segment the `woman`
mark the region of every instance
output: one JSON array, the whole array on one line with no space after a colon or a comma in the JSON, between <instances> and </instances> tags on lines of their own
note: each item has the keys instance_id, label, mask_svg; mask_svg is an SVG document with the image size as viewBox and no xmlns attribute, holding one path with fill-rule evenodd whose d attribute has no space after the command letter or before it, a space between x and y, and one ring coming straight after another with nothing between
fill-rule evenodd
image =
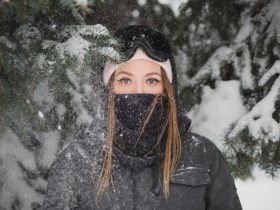
<instances>
[{"instance_id":1,"label":"woman","mask_svg":"<svg viewBox=\"0 0 280 210\"><path fill-rule=\"evenodd\" d=\"M103 71L103 81L107 91L107 125L106 146L103 160L99 161L100 150L91 144L94 135L84 135L81 141L76 141L63 150L52 166L45 199L43 205L43 209L142 209L152 209L219 210L242 209L236 191L234 183L222 154L212 142L203 137L188 131L190 120L181 114L177 97L177 89L176 70L171 47L162 34L146 26L135 25L126 27L117 31L114 36L122 43L120 50L123 54L126 61L119 63L107 61Z\"/></svg>"}]
</instances>

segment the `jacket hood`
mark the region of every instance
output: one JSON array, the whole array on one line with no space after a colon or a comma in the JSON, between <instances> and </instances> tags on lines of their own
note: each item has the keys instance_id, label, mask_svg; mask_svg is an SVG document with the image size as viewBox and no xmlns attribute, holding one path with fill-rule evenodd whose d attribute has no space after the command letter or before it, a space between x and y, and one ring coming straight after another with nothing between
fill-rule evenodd
<instances>
[{"instance_id":1,"label":"jacket hood","mask_svg":"<svg viewBox=\"0 0 280 210\"><path fill-rule=\"evenodd\" d=\"M121 55L123 61L130 59L134 54L139 47L151 58L157 61L161 62L169 59L171 64L172 76L172 82L175 99L176 102L179 130L181 134L187 131L190 127L191 121L188 117L183 114L181 106L179 105L178 94L177 77L176 66L172 47L169 41L159 32L147 26L143 25L132 25L116 30L113 35L119 44L117 50ZM90 127L87 131L87 136L91 132L96 132L96 126L101 127L97 129L102 135L104 141L106 134L104 133L106 129L107 103L108 93L104 83L103 85L103 70L106 60L104 60L102 65L96 66L93 75L93 79L98 81L100 84L97 91L101 100L101 106L96 118L99 118L99 121L94 121ZM89 136L97 136L92 134ZM97 137L100 139L100 136Z\"/></svg>"}]
</instances>

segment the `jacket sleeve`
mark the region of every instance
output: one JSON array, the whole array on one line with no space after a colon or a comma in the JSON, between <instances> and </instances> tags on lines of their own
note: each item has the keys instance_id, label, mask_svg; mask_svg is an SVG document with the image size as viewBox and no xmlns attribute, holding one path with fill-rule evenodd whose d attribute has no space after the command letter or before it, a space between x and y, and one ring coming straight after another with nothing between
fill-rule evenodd
<instances>
[{"instance_id":1,"label":"jacket sleeve","mask_svg":"<svg viewBox=\"0 0 280 210\"><path fill-rule=\"evenodd\" d=\"M75 188L75 168L76 161L71 152L67 152L63 151L53 163L50 170L50 173L47 180L48 182L44 200L42 205L41 210L70 210L76 209Z\"/></svg>"},{"instance_id":2,"label":"jacket sleeve","mask_svg":"<svg viewBox=\"0 0 280 210\"><path fill-rule=\"evenodd\" d=\"M212 182L209 186L206 193L207 202L207 206L206 209L209 210L242 210L241 204L238 196L233 177L231 175L224 157L220 151L215 147L216 153L215 151L215 156L211 176Z\"/></svg>"}]
</instances>

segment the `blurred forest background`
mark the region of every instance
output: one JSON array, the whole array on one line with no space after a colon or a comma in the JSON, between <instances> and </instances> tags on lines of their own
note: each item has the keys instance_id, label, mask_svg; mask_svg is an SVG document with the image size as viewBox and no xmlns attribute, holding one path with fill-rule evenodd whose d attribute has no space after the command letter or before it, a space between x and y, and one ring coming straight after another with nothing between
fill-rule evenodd
<instances>
[{"instance_id":1,"label":"blurred forest background","mask_svg":"<svg viewBox=\"0 0 280 210\"><path fill-rule=\"evenodd\" d=\"M43 199L49 168L57 153L70 142L77 138L77 133L94 121L100 114L98 96L97 76L94 69L101 66L107 58L117 58L118 54L115 49L117 44L110 34L116 28L130 24L144 24L149 25L164 33L172 42L177 62L181 103L186 113L193 121L191 129L210 138L224 153L234 176L243 179L251 176L252 169L256 166L272 176L278 176L280 164L280 6L280 0L148 0L1 0L0 5L0 209L38 209Z\"/></svg>"}]
</instances>

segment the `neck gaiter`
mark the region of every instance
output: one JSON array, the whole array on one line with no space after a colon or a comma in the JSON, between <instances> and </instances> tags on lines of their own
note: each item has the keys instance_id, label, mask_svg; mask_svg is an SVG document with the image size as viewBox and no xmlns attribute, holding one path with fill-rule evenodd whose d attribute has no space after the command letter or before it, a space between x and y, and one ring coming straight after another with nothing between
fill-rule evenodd
<instances>
[{"instance_id":1,"label":"neck gaiter","mask_svg":"<svg viewBox=\"0 0 280 210\"><path fill-rule=\"evenodd\" d=\"M163 134L161 138L160 137L161 134L166 125L167 120L168 106L168 99L164 96L152 94L115 94L115 134L114 143L124 154L129 155L135 157L145 157L155 155L155 151L163 148L164 144L162 139L166 139L166 130ZM146 122L150 109L154 109L150 115L150 118Z\"/></svg>"}]
</instances>

